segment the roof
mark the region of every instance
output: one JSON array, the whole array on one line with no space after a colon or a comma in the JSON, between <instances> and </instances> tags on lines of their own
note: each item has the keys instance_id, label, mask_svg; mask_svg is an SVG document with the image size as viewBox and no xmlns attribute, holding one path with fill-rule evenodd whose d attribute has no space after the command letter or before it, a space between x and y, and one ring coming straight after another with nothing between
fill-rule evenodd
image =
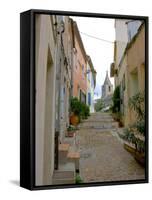
<instances>
[{"instance_id":1,"label":"roof","mask_svg":"<svg viewBox=\"0 0 152 200\"><path fill-rule=\"evenodd\" d=\"M128 51L132 46L136 40L141 31L145 26L144 22L143 22L138 29L137 33L136 33L132 39L127 45L121 59L119 64L118 67L120 67L124 59L126 54L127 54Z\"/></svg>"},{"instance_id":2,"label":"roof","mask_svg":"<svg viewBox=\"0 0 152 200\"><path fill-rule=\"evenodd\" d=\"M108 75L108 71L107 70L105 80L103 85L108 85L112 86L112 84L110 80Z\"/></svg>"}]
</instances>

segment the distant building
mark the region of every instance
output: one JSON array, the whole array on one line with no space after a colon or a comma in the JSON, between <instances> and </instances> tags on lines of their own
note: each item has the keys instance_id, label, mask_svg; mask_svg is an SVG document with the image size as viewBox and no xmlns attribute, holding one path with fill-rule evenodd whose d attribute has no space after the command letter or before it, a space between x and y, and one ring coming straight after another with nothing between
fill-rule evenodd
<instances>
[{"instance_id":1,"label":"distant building","mask_svg":"<svg viewBox=\"0 0 152 200\"><path fill-rule=\"evenodd\" d=\"M94 111L94 91L96 83L96 72L95 70L91 59L90 56L87 56L87 72L86 70L87 78L87 100L86 102L90 109L90 113L93 113Z\"/></svg>"},{"instance_id":2,"label":"distant building","mask_svg":"<svg viewBox=\"0 0 152 200\"><path fill-rule=\"evenodd\" d=\"M102 96L104 108L106 107L110 107L108 106L112 105L112 100L113 90L113 86L110 80L108 75L108 71L107 71L104 83L102 86Z\"/></svg>"}]
</instances>

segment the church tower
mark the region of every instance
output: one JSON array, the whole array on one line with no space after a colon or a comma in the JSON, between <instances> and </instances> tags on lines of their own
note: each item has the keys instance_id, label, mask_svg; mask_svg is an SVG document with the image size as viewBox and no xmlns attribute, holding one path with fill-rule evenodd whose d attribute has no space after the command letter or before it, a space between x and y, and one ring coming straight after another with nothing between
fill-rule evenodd
<instances>
[{"instance_id":1,"label":"church tower","mask_svg":"<svg viewBox=\"0 0 152 200\"><path fill-rule=\"evenodd\" d=\"M108 71L107 70L105 80L103 85L102 86L102 98L105 98L112 94L113 94L113 86L110 80L108 75Z\"/></svg>"}]
</instances>

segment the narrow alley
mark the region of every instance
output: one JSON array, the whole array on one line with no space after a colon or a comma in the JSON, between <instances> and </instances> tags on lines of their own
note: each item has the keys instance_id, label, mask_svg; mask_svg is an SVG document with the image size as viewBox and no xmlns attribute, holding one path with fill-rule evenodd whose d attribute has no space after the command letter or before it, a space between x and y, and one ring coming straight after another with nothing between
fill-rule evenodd
<instances>
[{"instance_id":1,"label":"narrow alley","mask_svg":"<svg viewBox=\"0 0 152 200\"><path fill-rule=\"evenodd\" d=\"M80 153L80 175L84 183L87 182L98 182L127 180L131 180L144 179L144 169L136 161L131 154L124 149L123 144L121 140L117 134L117 122L115 122L110 114L106 113L93 113L89 118L79 125L79 129L76 134L76 144L78 149Z\"/></svg>"}]
</instances>

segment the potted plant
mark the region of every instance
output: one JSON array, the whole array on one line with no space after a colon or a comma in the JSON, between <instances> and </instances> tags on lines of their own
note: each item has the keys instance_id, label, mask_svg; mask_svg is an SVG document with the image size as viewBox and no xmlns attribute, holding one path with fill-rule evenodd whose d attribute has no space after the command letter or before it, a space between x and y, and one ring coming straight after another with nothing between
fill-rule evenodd
<instances>
[{"instance_id":1,"label":"potted plant","mask_svg":"<svg viewBox=\"0 0 152 200\"><path fill-rule=\"evenodd\" d=\"M75 126L79 123L80 119L81 107L81 103L76 97L72 97L70 100L70 107L71 111L70 120L70 124L75 125Z\"/></svg>"},{"instance_id":2,"label":"potted plant","mask_svg":"<svg viewBox=\"0 0 152 200\"><path fill-rule=\"evenodd\" d=\"M140 93L138 93L129 99L129 107L135 111L136 112L137 120L137 121L129 126L125 129L124 130L124 134L122 137L126 142L124 145L125 149L126 149L132 153L135 158L140 164L144 165L145 159L145 119L144 100L144 93L138 92Z\"/></svg>"},{"instance_id":3,"label":"potted plant","mask_svg":"<svg viewBox=\"0 0 152 200\"><path fill-rule=\"evenodd\" d=\"M75 133L76 129L76 127L72 125L68 125L70 126L67 128L67 136L69 137L73 137Z\"/></svg>"},{"instance_id":4,"label":"potted plant","mask_svg":"<svg viewBox=\"0 0 152 200\"><path fill-rule=\"evenodd\" d=\"M90 115L90 111L89 106L88 106L84 103L80 102L76 97L72 97L70 101L71 114L70 117L70 124L71 124L75 126L82 120L80 119L85 119Z\"/></svg>"}]
</instances>

